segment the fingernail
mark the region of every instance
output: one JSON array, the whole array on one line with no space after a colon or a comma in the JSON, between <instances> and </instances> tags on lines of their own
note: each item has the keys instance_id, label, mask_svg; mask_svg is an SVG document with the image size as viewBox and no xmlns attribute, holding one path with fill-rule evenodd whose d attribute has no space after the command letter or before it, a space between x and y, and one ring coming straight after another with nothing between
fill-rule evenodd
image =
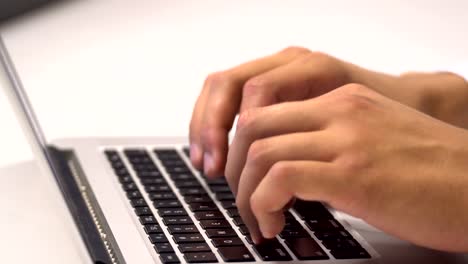
<instances>
[{"instance_id":1,"label":"fingernail","mask_svg":"<svg viewBox=\"0 0 468 264\"><path fill-rule=\"evenodd\" d=\"M201 160L201 150L198 144L193 143L193 144L190 145L190 157L192 161L197 161Z\"/></svg>"},{"instance_id":2,"label":"fingernail","mask_svg":"<svg viewBox=\"0 0 468 264\"><path fill-rule=\"evenodd\" d=\"M206 174L213 169L214 164L213 163L213 158L211 154L211 153L206 152L204 155L204 173Z\"/></svg>"}]
</instances>

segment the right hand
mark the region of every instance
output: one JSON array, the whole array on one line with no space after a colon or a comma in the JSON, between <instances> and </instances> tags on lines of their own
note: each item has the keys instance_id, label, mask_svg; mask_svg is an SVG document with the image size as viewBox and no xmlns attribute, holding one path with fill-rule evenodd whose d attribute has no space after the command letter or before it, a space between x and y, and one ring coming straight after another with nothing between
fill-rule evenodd
<instances>
[{"instance_id":1,"label":"right hand","mask_svg":"<svg viewBox=\"0 0 468 264\"><path fill-rule=\"evenodd\" d=\"M211 74L207 79L195 105L190 126L191 161L197 169L203 169L208 176L216 176L223 175L228 151L228 135L237 114L241 115L251 108L262 107L288 101L296 101L308 99L321 95L346 84L353 83L364 85L386 96L443 120L458 125L468 117L465 111L460 111L460 106L466 108L466 96L460 94L466 84L462 79L452 74L443 73L429 74L407 74L403 76L394 76L367 70L322 53L312 52L304 48L291 47L272 55L249 62L228 70ZM226 174L238 174L242 168L231 168L235 171L226 170ZM439 115L438 109L445 111Z\"/></svg>"}]
</instances>

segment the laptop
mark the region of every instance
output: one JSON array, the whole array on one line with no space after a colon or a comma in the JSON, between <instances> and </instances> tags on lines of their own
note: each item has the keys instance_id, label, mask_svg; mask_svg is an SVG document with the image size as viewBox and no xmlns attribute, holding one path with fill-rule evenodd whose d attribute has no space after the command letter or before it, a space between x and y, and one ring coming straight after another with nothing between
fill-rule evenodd
<instances>
[{"instance_id":1,"label":"laptop","mask_svg":"<svg viewBox=\"0 0 468 264\"><path fill-rule=\"evenodd\" d=\"M395 257L418 254L425 263L446 263L433 252L415 247L390 237L358 220L335 211L318 202L298 201L286 214L286 227L278 237L260 245L253 245L248 230L240 217L235 205L235 198L224 179L209 179L191 166L186 138L80 138L46 141L7 49L0 35L0 85L7 94L45 176L49 182L60 210L54 211L63 221L73 242L65 246L74 248L82 257L83 263L168 263L313 263L324 264L341 263L345 264L364 263L395 263Z\"/></svg>"}]
</instances>

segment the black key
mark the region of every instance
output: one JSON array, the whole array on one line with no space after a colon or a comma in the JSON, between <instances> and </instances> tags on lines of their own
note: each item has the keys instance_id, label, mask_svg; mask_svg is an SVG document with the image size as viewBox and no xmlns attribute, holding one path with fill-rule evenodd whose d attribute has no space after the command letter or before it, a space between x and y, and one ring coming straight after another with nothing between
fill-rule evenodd
<instances>
[{"instance_id":1,"label":"black key","mask_svg":"<svg viewBox=\"0 0 468 264\"><path fill-rule=\"evenodd\" d=\"M212 200L209 196L205 195L200 195L202 196L190 196L184 197L185 201L190 204L191 203L201 203L212 202Z\"/></svg>"},{"instance_id":2,"label":"black key","mask_svg":"<svg viewBox=\"0 0 468 264\"><path fill-rule=\"evenodd\" d=\"M228 237L226 238L212 238L212 242L215 247L236 246L239 246L244 245L241 239L237 237Z\"/></svg>"},{"instance_id":3,"label":"black key","mask_svg":"<svg viewBox=\"0 0 468 264\"><path fill-rule=\"evenodd\" d=\"M231 227L229 223L225 220L219 219L221 220L202 220L200 221L200 225L205 229L218 228L216 229L223 228L229 228Z\"/></svg>"},{"instance_id":4,"label":"black key","mask_svg":"<svg viewBox=\"0 0 468 264\"><path fill-rule=\"evenodd\" d=\"M245 239L249 244L253 245L253 242L250 236L251 235L249 235L245 237Z\"/></svg>"},{"instance_id":5,"label":"black key","mask_svg":"<svg viewBox=\"0 0 468 264\"><path fill-rule=\"evenodd\" d=\"M175 253L163 253L165 254L160 254L160 259L162 263L163 264L171 264L180 263L179 259L178 258Z\"/></svg>"},{"instance_id":6,"label":"black key","mask_svg":"<svg viewBox=\"0 0 468 264\"><path fill-rule=\"evenodd\" d=\"M357 249L349 250L332 250L331 253L336 259L350 259L365 258L369 258L371 257L367 251L365 249L361 248L355 248Z\"/></svg>"},{"instance_id":7,"label":"black key","mask_svg":"<svg viewBox=\"0 0 468 264\"><path fill-rule=\"evenodd\" d=\"M186 181L176 181L175 184L178 188L186 188L201 187L201 184L196 180L190 180Z\"/></svg>"},{"instance_id":8,"label":"black key","mask_svg":"<svg viewBox=\"0 0 468 264\"><path fill-rule=\"evenodd\" d=\"M211 250L207 243L203 242L204 243L187 243L181 244L178 246L180 251L183 253L190 252L210 252Z\"/></svg>"},{"instance_id":9,"label":"black key","mask_svg":"<svg viewBox=\"0 0 468 264\"><path fill-rule=\"evenodd\" d=\"M132 181L133 182L126 183L122 185L122 188L127 192L138 190L138 188L136 184Z\"/></svg>"},{"instance_id":10,"label":"black key","mask_svg":"<svg viewBox=\"0 0 468 264\"><path fill-rule=\"evenodd\" d=\"M234 224L238 226L244 225L244 223L241 217L240 216L238 217L234 217L233 220Z\"/></svg>"},{"instance_id":11,"label":"black key","mask_svg":"<svg viewBox=\"0 0 468 264\"><path fill-rule=\"evenodd\" d=\"M240 226L239 227L240 231L243 235L247 235L251 233L250 232L247 226L246 225L242 225Z\"/></svg>"},{"instance_id":12,"label":"black key","mask_svg":"<svg viewBox=\"0 0 468 264\"><path fill-rule=\"evenodd\" d=\"M226 229L208 229L207 228L206 233L209 238L228 237L236 237L237 235L237 234L233 229L229 228L224 228Z\"/></svg>"},{"instance_id":13,"label":"black key","mask_svg":"<svg viewBox=\"0 0 468 264\"><path fill-rule=\"evenodd\" d=\"M302 219L310 220L315 219L333 219L333 217L329 211L319 202L311 202L307 201L297 200L294 205L294 209L299 215Z\"/></svg>"},{"instance_id":14,"label":"black key","mask_svg":"<svg viewBox=\"0 0 468 264\"><path fill-rule=\"evenodd\" d=\"M121 169L116 169L114 170L115 174L119 176L120 177L128 176L130 175L127 169L125 168L119 168Z\"/></svg>"},{"instance_id":15,"label":"black key","mask_svg":"<svg viewBox=\"0 0 468 264\"><path fill-rule=\"evenodd\" d=\"M159 233L163 233L162 228L157 224L148 224L144 226L144 229L147 234Z\"/></svg>"},{"instance_id":16,"label":"black key","mask_svg":"<svg viewBox=\"0 0 468 264\"><path fill-rule=\"evenodd\" d=\"M314 232L314 234L319 240L323 240L341 237L344 238L352 238L350 234L346 231L344 230L334 230L330 231L318 231Z\"/></svg>"},{"instance_id":17,"label":"black key","mask_svg":"<svg viewBox=\"0 0 468 264\"><path fill-rule=\"evenodd\" d=\"M350 250L361 247L357 241L356 241L352 238L346 238L338 237L336 238L332 238L323 240L322 242L324 246L328 249L333 250Z\"/></svg>"},{"instance_id":18,"label":"black key","mask_svg":"<svg viewBox=\"0 0 468 264\"><path fill-rule=\"evenodd\" d=\"M328 259L327 255L321 248L313 238L307 237L302 238L288 238L284 240L288 246L298 259L303 260L311 260Z\"/></svg>"},{"instance_id":19,"label":"black key","mask_svg":"<svg viewBox=\"0 0 468 264\"><path fill-rule=\"evenodd\" d=\"M166 242L164 243L158 243L154 244L154 247L157 252L157 253L161 254L162 253L173 253L174 251L170 243Z\"/></svg>"},{"instance_id":20,"label":"black key","mask_svg":"<svg viewBox=\"0 0 468 264\"><path fill-rule=\"evenodd\" d=\"M167 184L167 182L164 178L160 177L156 177L154 178L144 178L140 180L143 185L162 184Z\"/></svg>"},{"instance_id":21,"label":"black key","mask_svg":"<svg viewBox=\"0 0 468 264\"><path fill-rule=\"evenodd\" d=\"M131 199L141 198L142 196L140 192L141 191L135 190L133 191L127 192L127 196L130 200Z\"/></svg>"},{"instance_id":22,"label":"black key","mask_svg":"<svg viewBox=\"0 0 468 264\"><path fill-rule=\"evenodd\" d=\"M177 166L169 167L165 167L167 172L170 173L191 173L190 169L184 165L182 166Z\"/></svg>"},{"instance_id":23,"label":"black key","mask_svg":"<svg viewBox=\"0 0 468 264\"><path fill-rule=\"evenodd\" d=\"M173 167L184 166L186 165L184 161L180 159L166 159L161 161L165 167Z\"/></svg>"},{"instance_id":24,"label":"black key","mask_svg":"<svg viewBox=\"0 0 468 264\"><path fill-rule=\"evenodd\" d=\"M163 220L163 222L167 225L180 225L189 224L193 224L192 220L187 216L183 217L165 217Z\"/></svg>"},{"instance_id":25,"label":"black key","mask_svg":"<svg viewBox=\"0 0 468 264\"><path fill-rule=\"evenodd\" d=\"M195 218L198 220L217 219L225 219L224 215L219 211L202 211L200 212L196 212L195 214Z\"/></svg>"},{"instance_id":26,"label":"black key","mask_svg":"<svg viewBox=\"0 0 468 264\"><path fill-rule=\"evenodd\" d=\"M170 176L174 181L182 181L191 180L195 179L195 176L192 175L191 172L186 172L188 173L171 173Z\"/></svg>"},{"instance_id":27,"label":"black key","mask_svg":"<svg viewBox=\"0 0 468 264\"><path fill-rule=\"evenodd\" d=\"M213 192L218 193L231 193L231 188L230 190L229 186L223 185L213 185L215 186L210 186L210 188Z\"/></svg>"},{"instance_id":28,"label":"black key","mask_svg":"<svg viewBox=\"0 0 468 264\"><path fill-rule=\"evenodd\" d=\"M141 170L136 170L138 177L140 177L142 179L149 179L162 178L162 173L159 171L155 169L150 169L152 170L146 169L139 169Z\"/></svg>"},{"instance_id":29,"label":"black key","mask_svg":"<svg viewBox=\"0 0 468 264\"><path fill-rule=\"evenodd\" d=\"M157 185L147 185L145 186L145 190L148 192L167 192L171 191L171 188L166 184L159 184Z\"/></svg>"},{"instance_id":30,"label":"black key","mask_svg":"<svg viewBox=\"0 0 468 264\"><path fill-rule=\"evenodd\" d=\"M186 216L187 214L185 210L186 209L180 208L168 208L166 209L162 209L158 210L159 215L163 217L168 216Z\"/></svg>"},{"instance_id":31,"label":"black key","mask_svg":"<svg viewBox=\"0 0 468 264\"><path fill-rule=\"evenodd\" d=\"M158 243L163 243L168 242L168 241L164 234L162 233L157 233L155 234L150 234L149 236L150 240L153 244Z\"/></svg>"},{"instance_id":32,"label":"black key","mask_svg":"<svg viewBox=\"0 0 468 264\"><path fill-rule=\"evenodd\" d=\"M183 150L184 154L188 157L190 158L190 151L189 147L184 147Z\"/></svg>"},{"instance_id":33,"label":"black key","mask_svg":"<svg viewBox=\"0 0 468 264\"><path fill-rule=\"evenodd\" d=\"M218 209L216 205L214 203L210 202L208 203L190 203L189 205L190 209L194 212L201 211L214 211Z\"/></svg>"},{"instance_id":34,"label":"black key","mask_svg":"<svg viewBox=\"0 0 468 264\"><path fill-rule=\"evenodd\" d=\"M254 261L253 257L249 251L245 246L232 246L228 247L219 247L218 252L221 256L225 262L243 262Z\"/></svg>"},{"instance_id":35,"label":"black key","mask_svg":"<svg viewBox=\"0 0 468 264\"><path fill-rule=\"evenodd\" d=\"M178 208L182 206L178 200L162 200L160 201L156 201L153 203L155 207L159 209L160 208L172 208L176 207Z\"/></svg>"},{"instance_id":36,"label":"black key","mask_svg":"<svg viewBox=\"0 0 468 264\"><path fill-rule=\"evenodd\" d=\"M145 225L148 224L157 224L157 222L156 218L152 215L144 215L146 216L142 216L138 219L140 219L141 224Z\"/></svg>"},{"instance_id":37,"label":"black key","mask_svg":"<svg viewBox=\"0 0 468 264\"><path fill-rule=\"evenodd\" d=\"M206 179L207 184L210 186L228 186L226 179L223 177L221 178L213 179L209 178L211 179Z\"/></svg>"},{"instance_id":38,"label":"black key","mask_svg":"<svg viewBox=\"0 0 468 264\"><path fill-rule=\"evenodd\" d=\"M239 211L236 209L228 209L227 212L229 216L234 217L240 216Z\"/></svg>"},{"instance_id":39,"label":"black key","mask_svg":"<svg viewBox=\"0 0 468 264\"><path fill-rule=\"evenodd\" d=\"M222 201L221 204L223 208L228 209L233 209L237 208L236 205L235 201Z\"/></svg>"},{"instance_id":40,"label":"black key","mask_svg":"<svg viewBox=\"0 0 468 264\"><path fill-rule=\"evenodd\" d=\"M134 207L148 207L148 206L144 199L142 198L137 198L139 199L134 199L130 200L131 205Z\"/></svg>"},{"instance_id":41,"label":"black key","mask_svg":"<svg viewBox=\"0 0 468 264\"><path fill-rule=\"evenodd\" d=\"M230 201L235 200L235 197L233 193L229 192L230 193L226 192L221 192L223 193L217 193L216 196L219 201Z\"/></svg>"},{"instance_id":42,"label":"black key","mask_svg":"<svg viewBox=\"0 0 468 264\"><path fill-rule=\"evenodd\" d=\"M262 260L267 261L288 261L293 259L291 257L286 250L276 239L272 239L272 240L263 241L261 244L253 246L255 250L262 259Z\"/></svg>"},{"instance_id":43,"label":"black key","mask_svg":"<svg viewBox=\"0 0 468 264\"><path fill-rule=\"evenodd\" d=\"M193 253L185 253L184 256L185 260L189 263L208 263L217 262L217 260L215 256L212 252L197 252Z\"/></svg>"},{"instance_id":44,"label":"black key","mask_svg":"<svg viewBox=\"0 0 468 264\"><path fill-rule=\"evenodd\" d=\"M170 200L175 199L177 198L175 194L171 192L162 192L160 193L150 193L148 194L150 199L153 201L158 200Z\"/></svg>"},{"instance_id":45,"label":"black key","mask_svg":"<svg viewBox=\"0 0 468 264\"><path fill-rule=\"evenodd\" d=\"M333 219L319 219L317 220L308 220L306 221L306 225L313 231L321 231L340 230L344 228L342 226L337 220Z\"/></svg>"},{"instance_id":46,"label":"black key","mask_svg":"<svg viewBox=\"0 0 468 264\"><path fill-rule=\"evenodd\" d=\"M135 210L135 212L137 216L152 215L152 213L149 207L136 207Z\"/></svg>"},{"instance_id":47,"label":"black key","mask_svg":"<svg viewBox=\"0 0 468 264\"><path fill-rule=\"evenodd\" d=\"M130 175L126 175L118 178L121 183L121 184L132 183L133 181Z\"/></svg>"},{"instance_id":48,"label":"black key","mask_svg":"<svg viewBox=\"0 0 468 264\"><path fill-rule=\"evenodd\" d=\"M182 195L184 196L193 195L197 195L197 196L201 195L205 195L206 193L206 191L202 188L180 188L179 190Z\"/></svg>"},{"instance_id":49,"label":"black key","mask_svg":"<svg viewBox=\"0 0 468 264\"><path fill-rule=\"evenodd\" d=\"M176 157L179 158L179 156L176 150L174 149L155 149L154 152L158 157L162 156L171 155Z\"/></svg>"},{"instance_id":50,"label":"black key","mask_svg":"<svg viewBox=\"0 0 468 264\"><path fill-rule=\"evenodd\" d=\"M310 237L308 233L303 229L298 229L300 230L287 231L289 230L284 230L280 233L280 237L283 238L289 238L296 237L294 238L301 237Z\"/></svg>"},{"instance_id":51,"label":"black key","mask_svg":"<svg viewBox=\"0 0 468 264\"><path fill-rule=\"evenodd\" d=\"M202 235L198 233L194 233L192 234L174 234L173 237L174 241L179 244L180 243L190 243L205 242L205 241Z\"/></svg>"},{"instance_id":52,"label":"black key","mask_svg":"<svg viewBox=\"0 0 468 264\"><path fill-rule=\"evenodd\" d=\"M195 233L199 231L198 230L195 225L178 225L176 226L168 226L169 232L172 234L191 233Z\"/></svg>"}]
</instances>

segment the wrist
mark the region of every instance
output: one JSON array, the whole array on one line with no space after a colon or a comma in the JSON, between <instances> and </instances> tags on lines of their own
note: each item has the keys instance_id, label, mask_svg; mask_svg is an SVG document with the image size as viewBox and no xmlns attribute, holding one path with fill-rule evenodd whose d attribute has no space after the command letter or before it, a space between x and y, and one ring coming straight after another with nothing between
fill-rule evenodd
<instances>
[{"instance_id":1,"label":"wrist","mask_svg":"<svg viewBox=\"0 0 468 264\"><path fill-rule=\"evenodd\" d=\"M449 72L439 72L435 73L407 73L399 76L399 81L400 87L404 87L404 89L413 91L417 100L417 104L416 108L432 116L441 120L460 127L468 128L468 82L460 76Z\"/></svg>"}]
</instances>

